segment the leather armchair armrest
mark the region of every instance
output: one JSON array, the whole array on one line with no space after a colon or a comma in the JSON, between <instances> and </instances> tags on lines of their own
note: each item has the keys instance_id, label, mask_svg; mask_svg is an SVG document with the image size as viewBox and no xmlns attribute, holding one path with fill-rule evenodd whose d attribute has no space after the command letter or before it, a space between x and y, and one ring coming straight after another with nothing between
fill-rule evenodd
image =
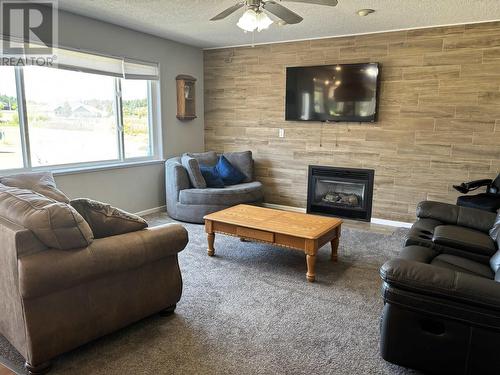
<instances>
[{"instance_id":1,"label":"leather armchair armrest","mask_svg":"<svg viewBox=\"0 0 500 375\"><path fill-rule=\"evenodd\" d=\"M500 284L496 281L422 263L400 259L395 259L385 263L381 268L380 273L383 280L391 286L399 289L421 294L443 298L457 302L485 307L496 310L500 310Z\"/></svg>"},{"instance_id":2,"label":"leather armchair armrest","mask_svg":"<svg viewBox=\"0 0 500 375\"><path fill-rule=\"evenodd\" d=\"M437 220L447 224L462 226L488 233L493 226L495 221L496 215L495 213L477 209L439 202L429 201L423 201L418 204L417 209L417 217L422 218L429 218Z\"/></svg>"}]
</instances>

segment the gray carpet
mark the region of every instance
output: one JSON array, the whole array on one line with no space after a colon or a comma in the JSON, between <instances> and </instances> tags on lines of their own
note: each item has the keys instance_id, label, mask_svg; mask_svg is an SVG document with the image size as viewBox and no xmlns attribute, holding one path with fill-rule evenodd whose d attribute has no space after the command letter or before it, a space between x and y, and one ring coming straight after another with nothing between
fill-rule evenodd
<instances>
[{"instance_id":1,"label":"gray carpet","mask_svg":"<svg viewBox=\"0 0 500 375\"><path fill-rule=\"evenodd\" d=\"M299 252L256 243L242 243L237 238L216 235L216 256L211 258L206 255L206 240L203 226L186 224L190 237L189 246L179 255L184 283L183 296L174 315L166 318L154 316L58 358L51 374L289 374L415 374L415 372L386 363L378 355L379 331L379 319L382 306L378 269L384 261L395 256L401 247L406 230L398 229L390 235L344 227L339 252L339 262L334 264L329 261L330 248L326 247L321 250L317 262L317 282L313 284L305 282L305 256ZM0 360L9 362L20 371L23 360L0 335ZM165 215L155 215L148 218L152 226L169 220Z\"/></svg>"}]
</instances>

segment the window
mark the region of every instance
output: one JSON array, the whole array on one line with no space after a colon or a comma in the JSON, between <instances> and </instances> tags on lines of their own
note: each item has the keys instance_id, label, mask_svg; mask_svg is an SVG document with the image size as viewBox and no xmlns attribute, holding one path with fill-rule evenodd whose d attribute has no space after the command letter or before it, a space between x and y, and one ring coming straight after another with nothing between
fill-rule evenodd
<instances>
[{"instance_id":1,"label":"window","mask_svg":"<svg viewBox=\"0 0 500 375\"><path fill-rule=\"evenodd\" d=\"M115 78L106 76L38 67L29 67L24 69L24 80L29 133L31 148L31 163L33 167L100 161L119 160L117 130L117 123L115 97Z\"/></svg>"},{"instance_id":2,"label":"window","mask_svg":"<svg viewBox=\"0 0 500 375\"><path fill-rule=\"evenodd\" d=\"M122 99L123 111L124 141L125 157L129 158L138 157L142 157L151 155L151 146L149 121L148 82L143 80L121 80Z\"/></svg>"},{"instance_id":3,"label":"window","mask_svg":"<svg viewBox=\"0 0 500 375\"><path fill-rule=\"evenodd\" d=\"M50 166L63 168L107 164L151 159L158 155L155 146L155 130L153 126L153 92L156 88L158 76L151 74L151 66L128 62L117 62L111 58L105 58L99 67L100 57L76 52L58 57L66 63L62 69L29 66L21 68L0 66L0 170L13 169L36 169ZM117 70L123 66L122 74ZM80 60L84 64L77 67Z\"/></svg>"},{"instance_id":4,"label":"window","mask_svg":"<svg viewBox=\"0 0 500 375\"><path fill-rule=\"evenodd\" d=\"M0 70L0 168L5 169L23 168L23 162L21 138L17 100L15 76L13 67L1 67Z\"/></svg>"}]
</instances>

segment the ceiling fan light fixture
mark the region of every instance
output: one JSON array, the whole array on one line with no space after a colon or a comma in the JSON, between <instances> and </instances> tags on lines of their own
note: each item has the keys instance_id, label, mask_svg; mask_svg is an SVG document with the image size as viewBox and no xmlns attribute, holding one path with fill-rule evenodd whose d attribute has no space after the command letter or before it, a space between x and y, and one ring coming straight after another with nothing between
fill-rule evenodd
<instances>
[{"instance_id":1,"label":"ceiling fan light fixture","mask_svg":"<svg viewBox=\"0 0 500 375\"><path fill-rule=\"evenodd\" d=\"M237 24L237 26L245 31L250 32L254 31L257 27L257 13L252 9L247 9L240 18Z\"/></svg>"},{"instance_id":2,"label":"ceiling fan light fixture","mask_svg":"<svg viewBox=\"0 0 500 375\"><path fill-rule=\"evenodd\" d=\"M259 32L263 30L268 29L273 22L264 12L260 11L257 15L257 29Z\"/></svg>"},{"instance_id":3,"label":"ceiling fan light fixture","mask_svg":"<svg viewBox=\"0 0 500 375\"><path fill-rule=\"evenodd\" d=\"M253 32L254 30L261 31L269 28L269 27L273 22L265 13L259 10L249 9L243 13L238 22L237 26L247 32Z\"/></svg>"}]
</instances>

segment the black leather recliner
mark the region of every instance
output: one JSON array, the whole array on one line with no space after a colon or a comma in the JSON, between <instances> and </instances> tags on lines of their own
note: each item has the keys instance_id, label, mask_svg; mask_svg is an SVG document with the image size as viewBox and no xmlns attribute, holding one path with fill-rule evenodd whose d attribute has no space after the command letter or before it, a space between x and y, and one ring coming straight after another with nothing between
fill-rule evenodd
<instances>
[{"instance_id":1,"label":"black leather recliner","mask_svg":"<svg viewBox=\"0 0 500 375\"><path fill-rule=\"evenodd\" d=\"M460 206L480 209L492 212L496 212L500 207L500 173L494 180L486 179L473 181L453 186L456 190L464 194L466 194L481 187L486 187L486 192L474 195L465 195L457 198L457 205Z\"/></svg>"},{"instance_id":2,"label":"black leather recliner","mask_svg":"<svg viewBox=\"0 0 500 375\"><path fill-rule=\"evenodd\" d=\"M433 374L500 374L500 357L497 353L500 340L500 253L500 239L493 241L488 232L494 226L496 215L486 211L435 202L422 202L417 209L418 220L410 231L404 248L398 258L385 263L380 270L383 281L382 290L384 305L381 322L381 355L387 361L404 366L418 369Z\"/></svg>"}]
</instances>

